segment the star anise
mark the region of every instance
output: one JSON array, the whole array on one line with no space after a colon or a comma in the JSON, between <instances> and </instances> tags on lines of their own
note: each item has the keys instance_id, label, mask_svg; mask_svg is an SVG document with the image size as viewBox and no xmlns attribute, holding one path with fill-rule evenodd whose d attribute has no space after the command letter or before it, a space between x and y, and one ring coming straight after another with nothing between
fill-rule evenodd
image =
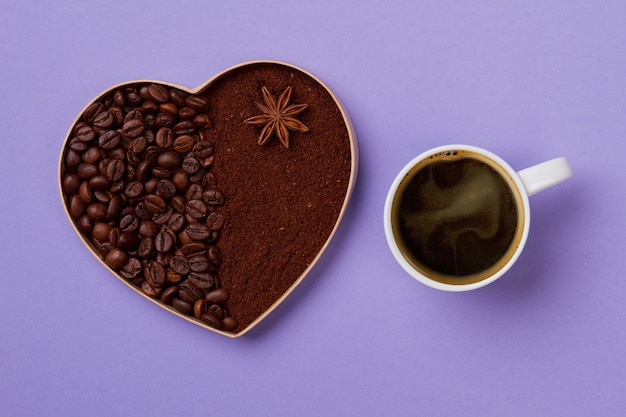
<instances>
[{"instance_id":1,"label":"star anise","mask_svg":"<svg viewBox=\"0 0 626 417\"><path fill-rule=\"evenodd\" d=\"M269 142L271 138L275 135L284 146L289 148L289 131L304 133L309 131L308 127L294 117L307 108L307 104L289 104L292 90L290 86L276 99L264 85L261 90L265 104L255 102L256 106L261 110L262 114L244 120L244 123L263 128L258 138L258 144L263 145Z\"/></svg>"}]
</instances>

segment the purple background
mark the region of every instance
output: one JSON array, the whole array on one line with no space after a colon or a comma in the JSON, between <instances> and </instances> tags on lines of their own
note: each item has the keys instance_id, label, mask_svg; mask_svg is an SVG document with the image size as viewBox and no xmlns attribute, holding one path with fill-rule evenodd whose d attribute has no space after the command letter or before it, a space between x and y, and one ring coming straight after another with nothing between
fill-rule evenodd
<instances>
[{"instance_id":1,"label":"purple background","mask_svg":"<svg viewBox=\"0 0 626 417\"><path fill-rule=\"evenodd\" d=\"M439 416L622 415L626 406L626 265L624 161L626 151L626 3L573 1L431 1L379 2L320 0L308 4L273 1L79 2L2 1L0 20L0 124L2 128L0 221L0 416L173 416L325 416ZM97 94L115 84L136 79L160 79L193 88L233 64L264 57L294 63L317 75L335 91L350 112L359 138L361 165L356 190L338 234L318 265L291 297L248 335L233 341L181 320L137 296L100 265L77 238L64 213L57 188L57 162L65 134L79 111ZM439 293L416 282L397 266L384 241L382 211L387 189L402 166L422 151L452 141L486 147L520 169L557 156L567 156L575 170L573 179L531 198L533 220L526 250L510 272L491 286L464 294Z\"/></svg>"}]
</instances>

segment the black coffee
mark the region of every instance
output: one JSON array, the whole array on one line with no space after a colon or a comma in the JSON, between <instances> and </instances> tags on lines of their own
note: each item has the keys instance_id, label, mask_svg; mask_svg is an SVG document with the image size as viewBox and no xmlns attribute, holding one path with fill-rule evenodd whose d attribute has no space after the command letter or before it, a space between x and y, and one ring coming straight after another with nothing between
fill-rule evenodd
<instances>
[{"instance_id":1,"label":"black coffee","mask_svg":"<svg viewBox=\"0 0 626 417\"><path fill-rule=\"evenodd\" d=\"M479 281L489 275L492 268L498 268L508 260L515 250L515 242L522 228L523 220L520 210L519 195L513 192L506 179L508 175L501 168L486 157L468 151L453 151L435 155L419 164L407 176L398 189L399 193L393 206L394 233L407 260L428 276L439 281L457 284Z\"/></svg>"}]
</instances>

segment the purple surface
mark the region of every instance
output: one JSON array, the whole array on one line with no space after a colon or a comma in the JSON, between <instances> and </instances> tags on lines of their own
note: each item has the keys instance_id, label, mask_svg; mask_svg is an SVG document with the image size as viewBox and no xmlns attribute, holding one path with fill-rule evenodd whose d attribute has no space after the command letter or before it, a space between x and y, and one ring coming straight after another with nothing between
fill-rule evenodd
<instances>
[{"instance_id":1,"label":"purple surface","mask_svg":"<svg viewBox=\"0 0 626 417\"><path fill-rule=\"evenodd\" d=\"M0 19L0 124L2 128L0 254L0 416L142 415L315 416L439 416L620 415L626 407L626 265L624 161L626 154L626 3L617 1L594 6L589 1L498 2L419 1L394 3L317 1L308 6L273 2L4 2ZM66 131L88 100L114 84L135 79L160 79L193 88L233 64L266 57L300 65L325 81L347 106L359 137L361 169L355 194L338 235L314 271L281 307L249 334L234 341L189 324L136 296L93 259L70 227L60 201L56 177L58 157ZM487 147L518 169L558 156L567 156L575 170L572 180L532 197L532 225L526 250L510 272L491 286L470 293L450 294L428 289L404 273L387 250L382 225L382 209L388 186L404 164L427 148L453 141Z\"/></svg>"}]
</instances>

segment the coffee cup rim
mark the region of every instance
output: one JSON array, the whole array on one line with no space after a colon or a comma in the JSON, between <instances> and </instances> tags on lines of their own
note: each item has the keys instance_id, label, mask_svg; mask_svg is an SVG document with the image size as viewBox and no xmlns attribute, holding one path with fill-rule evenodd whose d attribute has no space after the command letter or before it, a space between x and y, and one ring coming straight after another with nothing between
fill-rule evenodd
<instances>
[{"instance_id":1,"label":"coffee cup rim","mask_svg":"<svg viewBox=\"0 0 626 417\"><path fill-rule=\"evenodd\" d=\"M471 145L459 144L450 144L432 148L420 154L407 163L396 176L389 189L384 206L384 229L388 245L395 259L408 274L418 281L432 288L450 292L456 292L467 291L483 287L495 281L507 272L518 259L525 245L528 235L530 223L530 215L528 194L521 179L518 174L509 164L496 154L486 149ZM391 215L391 211L394 199L400 184L413 167L423 160L439 153L451 152L456 150L472 152L483 155L496 163L508 174L515 185L522 201L524 222L521 236L515 252L503 266L493 274L479 281L466 284L450 284L437 281L424 275L411 265L399 249L394 236Z\"/></svg>"}]
</instances>

